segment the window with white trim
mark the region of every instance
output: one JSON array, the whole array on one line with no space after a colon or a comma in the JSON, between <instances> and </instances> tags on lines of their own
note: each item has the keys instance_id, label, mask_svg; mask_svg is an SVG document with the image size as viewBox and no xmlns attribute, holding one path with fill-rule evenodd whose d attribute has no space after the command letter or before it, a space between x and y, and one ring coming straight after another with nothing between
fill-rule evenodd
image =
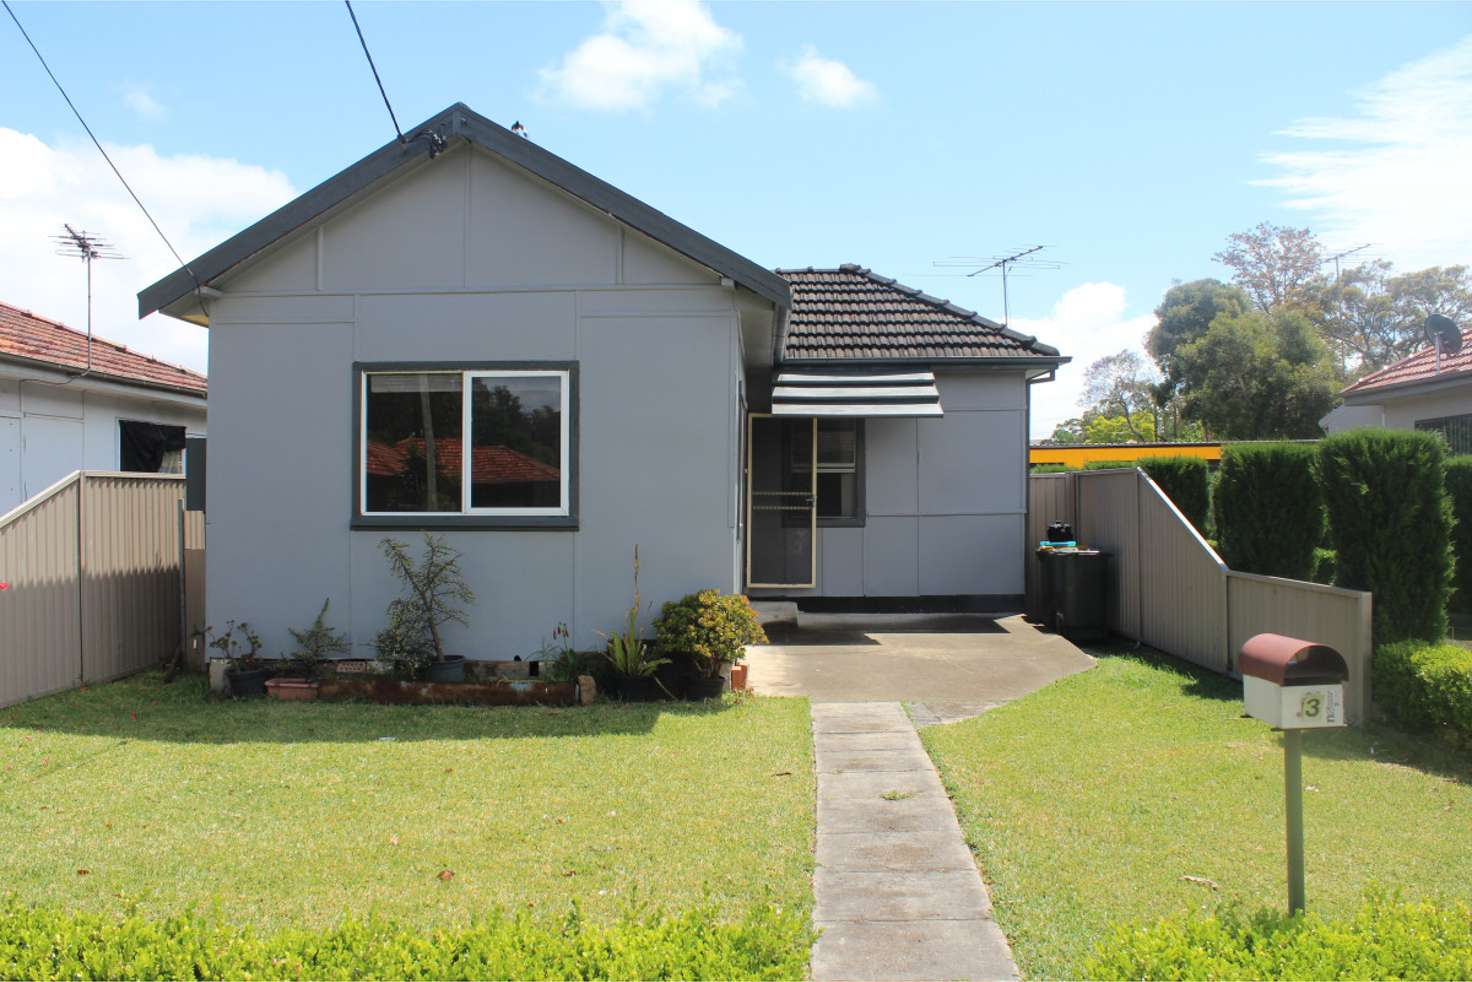
<instances>
[{"instance_id":1,"label":"window with white trim","mask_svg":"<svg viewBox=\"0 0 1472 982\"><path fill-rule=\"evenodd\" d=\"M572 373L570 369L494 368L413 370L394 367L360 372L359 512L362 517L461 516L467 517L550 518L571 516Z\"/></svg>"}]
</instances>

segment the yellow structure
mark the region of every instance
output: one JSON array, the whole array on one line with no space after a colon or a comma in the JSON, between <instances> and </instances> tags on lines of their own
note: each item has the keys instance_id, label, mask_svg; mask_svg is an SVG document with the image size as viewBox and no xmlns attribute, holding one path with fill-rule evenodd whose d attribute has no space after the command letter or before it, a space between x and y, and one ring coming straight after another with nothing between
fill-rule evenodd
<instances>
[{"instance_id":1,"label":"yellow structure","mask_svg":"<svg viewBox=\"0 0 1472 982\"><path fill-rule=\"evenodd\" d=\"M1091 461L1131 461L1154 456L1188 456L1203 459L1214 464L1221 459L1223 445L1219 442L1197 442L1191 443L1072 444L1068 445L1032 446L1029 451L1030 465L1059 464L1072 468L1081 468Z\"/></svg>"}]
</instances>

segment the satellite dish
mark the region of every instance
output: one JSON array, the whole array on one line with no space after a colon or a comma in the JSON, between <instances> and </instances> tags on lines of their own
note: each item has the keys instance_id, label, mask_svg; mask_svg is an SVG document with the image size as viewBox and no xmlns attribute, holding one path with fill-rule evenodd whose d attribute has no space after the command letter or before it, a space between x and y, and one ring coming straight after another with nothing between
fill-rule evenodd
<instances>
[{"instance_id":1,"label":"satellite dish","mask_svg":"<svg viewBox=\"0 0 1472 982\"><path fill-rule=\"evenodd\" d=\"M1440 314L1430 314L1424 322L1424 331L1428 342L1437 347L1439 352L1449 354L1459 352L1462 346L1462 335L1456 323L1448 317Z\"/></svg>"}]
</instances>

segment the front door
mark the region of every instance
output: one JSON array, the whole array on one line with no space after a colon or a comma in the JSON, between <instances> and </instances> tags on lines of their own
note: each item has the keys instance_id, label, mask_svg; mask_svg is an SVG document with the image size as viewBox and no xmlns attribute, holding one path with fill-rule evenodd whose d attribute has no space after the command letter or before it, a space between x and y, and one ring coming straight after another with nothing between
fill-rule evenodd
<instances>
[{"instance_id":1,"label":"front door","mask_svg":"<svg viewBox=\"0 0 1472 982\"><path fill-rule=\"evenodd\" d=\"M748 463L747 584L754 588L810 588L816 586L816 417L777 417L765 414L752 414L749 418Z\"/></svg>"}]
</instances>

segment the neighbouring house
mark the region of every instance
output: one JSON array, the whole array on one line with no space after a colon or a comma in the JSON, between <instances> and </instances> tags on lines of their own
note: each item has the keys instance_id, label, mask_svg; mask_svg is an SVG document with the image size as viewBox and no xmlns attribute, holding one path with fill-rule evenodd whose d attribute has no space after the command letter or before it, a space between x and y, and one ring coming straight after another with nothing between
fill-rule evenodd
<instances>
[{"instance_id":1,"label":"neighbouring house","mask_svg":"<svg viewBox=\"0 0 1472 982\"><path fill-rule=\"evenodd\" d=\"M639 546L641 597L651 607L699 588L876 605L942 602L1018 610L1023 594L1029 388L1067 359L1037 340L858 267L769 271L457 103L369 156L139 294L141 316L157 310L209 327L212 397L208 516L208 621L249 620L274 652L330 598L333 619L366 654L396 588L379 553L382 540L437 530L459 550L477 601L451 646L474 658L528 657L565 622L579 648L599 647L633 602L633 550Z\"/></svg>"},{"instance_id":2,"label":"neighbouring house","mask_svg":"<svg viewBox=\"0 0 1472 982\"><path fill-rule=\"evenodd\" d=\"M90 344L85 333L11 305L0 303L0 516L77 470L183 473L186 437L205 436L207 377L95 336Z\"/></svg>"},{"instance_id":3,"label":"neighbouring house","mask_svg":"<svg viewBox=\"0 0 1472 982\"><path fill-rule=\"evenodd\" d=\"M1329 434L1359 427L1430 430L1442 433L1454 454L1472 454L1472 328L1462 332L1462 346L1459 352L1439 355L1434 347L1428 347L1408 357L1364 376L1341 391L1343 403L1320 421Z\"/></svg>"}]
</instances>

